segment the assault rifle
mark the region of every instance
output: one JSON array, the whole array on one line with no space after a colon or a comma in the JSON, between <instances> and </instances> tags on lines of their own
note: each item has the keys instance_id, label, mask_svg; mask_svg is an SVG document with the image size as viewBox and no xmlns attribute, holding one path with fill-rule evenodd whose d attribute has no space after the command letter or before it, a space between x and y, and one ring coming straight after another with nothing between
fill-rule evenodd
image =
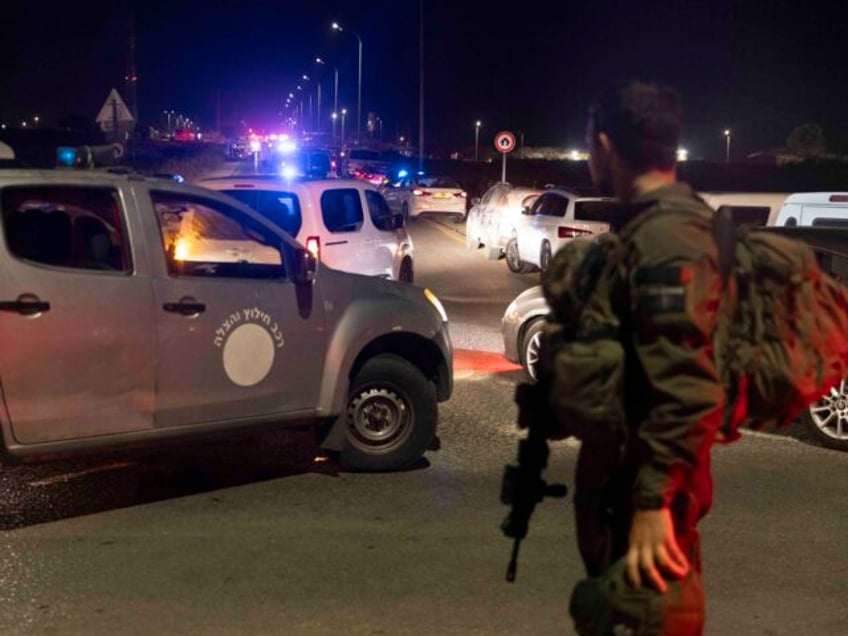
<instances>
[{"instance_id":1,"label":"assault rifle","mask_svg":"<svg viewBox=\"0 0 848 636\"><path fill-rule=\"evenodd\" d=\"M547 440L554 417L549 408L543 385L523 383L516 387L515 400L519 407L519 429L527 429L528 435L518 443L518 464L506 464L502 482L500 498L502 503L511 506L509 514L501 524L501 529L505 536L514 539L512 552L505 579L512 583L516 577L518 554L521 542L528 533L529 520L536 506L546 497L563 498L567 495L567 486L560 484L548 484L540 477L547 466L549 451Z\"/></svg>"}]
</instances>

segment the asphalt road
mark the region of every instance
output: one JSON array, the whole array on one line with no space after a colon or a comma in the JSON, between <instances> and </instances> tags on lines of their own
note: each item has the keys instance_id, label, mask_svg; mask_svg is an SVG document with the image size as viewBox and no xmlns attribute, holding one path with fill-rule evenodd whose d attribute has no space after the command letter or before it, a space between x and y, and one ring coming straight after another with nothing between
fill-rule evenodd
<instances>
[{"instance_id":1,"label":"asphalt road","mask_svg":"<svg viewBox=\"0 0 848 636\"><path fill-rule=\"evenodd\" d=\"M410 471L374 475L345 473L321 458L308 431L279 432L135 456L0 469L0 635L214 635L255 634L315 635L570 634L565 610L569 591L581 576L570 502L546 502L539 507L521 555L517 582L508 585L503 579L511 545L497 528L506 511L497 499L503 463L513 458L517 439L512 391L523 373L502 359L499 322L508 301L538 278L509 274L503 262L490 262L463 247L461 226L421 222L410 225L416 249L416 283L431 287L446 305L458 354L454 397L440 408L440 447ZM716 505L702 526L710 635L840 635L848 632L848 516L844 513L848 479L848 455L818 447L792 430L779 435L750 434L737 444L715 450ZM578 446L565 442L554 445L547 478L570 483Z\"/></svg>"}]
</instances>

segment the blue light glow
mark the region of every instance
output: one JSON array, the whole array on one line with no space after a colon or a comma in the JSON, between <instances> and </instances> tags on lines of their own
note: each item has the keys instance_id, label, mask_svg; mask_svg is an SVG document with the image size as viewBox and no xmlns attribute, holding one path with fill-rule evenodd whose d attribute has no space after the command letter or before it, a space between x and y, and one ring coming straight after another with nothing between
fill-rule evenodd
<instances>
[{"instance_id":1,"label":"blue light glow","mask_svg":"<svg viewBox=\"0 0 848 636\"><path fill-rule=\"evenodd\" d=\"M75 148L69 147L59 147L57 150L57 164L61 166L74 167L76 162L77 152Z\"/></svg>"}]
</instances>

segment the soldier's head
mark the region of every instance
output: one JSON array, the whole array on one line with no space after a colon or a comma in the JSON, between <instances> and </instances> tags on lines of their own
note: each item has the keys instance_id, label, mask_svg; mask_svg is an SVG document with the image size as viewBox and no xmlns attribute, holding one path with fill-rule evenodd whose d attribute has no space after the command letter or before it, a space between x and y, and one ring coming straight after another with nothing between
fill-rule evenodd
<instances>
[{"instance_id":1,"label":"soldier's head","mask_svg":"<svg viewBox=\"0 0 848 636\"><path fill-rule=\"evenodd\" d=\"M682 107L678 93L673 88L652 83L632 81L617 85L601 94L590 107L586 141L589 153L589 168L594 184L606 193L612 193L625 200L633 196L633 181L646 174L657 174L673 181L682 121Z\"/></svg>"}]
</instances>

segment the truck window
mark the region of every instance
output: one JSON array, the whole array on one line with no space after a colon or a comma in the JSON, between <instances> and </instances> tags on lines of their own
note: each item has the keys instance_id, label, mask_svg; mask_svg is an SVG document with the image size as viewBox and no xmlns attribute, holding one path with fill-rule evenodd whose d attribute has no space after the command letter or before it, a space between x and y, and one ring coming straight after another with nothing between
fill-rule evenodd
<instances>
[{"instance_id":1,"label":"truck window","mask_svg":"<svg viewBox=\"0 0 848 636\"><path fill-rule=\"evenodd\" d=\"M18 258L37 263L66 268L129 273L131 268L128 246L119 195L115 188L99 187L50 186L14 186L3 189L1 198L3 230L9 252Z\"/></svg>"},{"instance_id":2,"label":"truck window","mask_svg":"<svg viewBox=\"0 0 848 636\"><path fill-rule=\"evenodd\" d=\"M159 227L169 274L173 276L192 276L246 278L281 278L284 274L284 260L279 247L280 238L239 210L216 201L169 192L153 192L151 196Z\"/></svg>"}]
</instances>

